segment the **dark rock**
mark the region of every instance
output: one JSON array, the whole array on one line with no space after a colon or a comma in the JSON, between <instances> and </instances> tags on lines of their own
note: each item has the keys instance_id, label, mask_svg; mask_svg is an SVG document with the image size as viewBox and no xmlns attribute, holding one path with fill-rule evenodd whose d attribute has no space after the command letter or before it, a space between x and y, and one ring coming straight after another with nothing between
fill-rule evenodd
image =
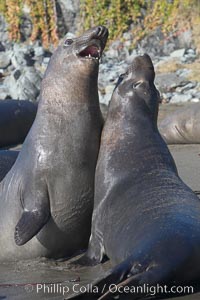
<instances>
[{"instance_id":1,"label":"dark rock","mask_svg":"<svg viewBox=\"0 0 200 300\"><path fill-rule=\"evenodd\" d=\"M25 14L21 17L20 29L21 39L22 43L23 42L27 40L31 35L33 27L31 19L29 15Z\"/></svg>"},{"instance_id":2,"label":"dark rock","mask_svg":"<svg viewBox=\"0 0 200 300\"><path fill-rule=\"evenodd\" d=\"M52 56L52 52L48 50L45 50L44 53L44 57L51 57Z\"/></svg>"},{"instance_id":3,"label":"dark rock","mask_svg":"<svg viewBox=\"0 0 200 300\"><path fill-rule=\"evenodd\" d=\"M24 58L26 61L26 65L29 66L33 66L35 62L34 58L33 60L34 52L32 51L29 52L31 53L26 53L24 54Z\"/></svg>"},{"instance_id":4,"label":"dark rock","mask_svg":"<svg viewBox=\"0 0 200 300\"><path fill-rule=\"evenodd\" d=\"M16 81L17 80L18 80L21 75L21 71L20 70L16 70L13 75Z\"/></svg>"},{"instance_id":5,"label":"dark rock","mask_svg":"<svg viewBox=\"0 0 200 300\"><path fill-rule=\"evenodd\" d=\"M3 51L5 51L6 50L3 44L0 42L0 52Z\"/></svg>"}]
</instances>

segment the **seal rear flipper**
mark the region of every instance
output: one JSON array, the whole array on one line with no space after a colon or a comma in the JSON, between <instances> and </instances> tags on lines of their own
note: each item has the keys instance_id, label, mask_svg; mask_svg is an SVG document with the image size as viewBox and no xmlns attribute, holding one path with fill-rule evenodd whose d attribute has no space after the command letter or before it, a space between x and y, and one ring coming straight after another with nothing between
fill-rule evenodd
<instances>
[{"instance_id":1,"label":"seal rear flipper","mask_svg":"<svg viewBox=\"0 0 200 300\"><path fill-rule=\"evenodd\" d=\"M124 278L129 272L131 268L131 265L127 259L126 261L125 261L118 265L114 268L107 271L100 277L95 280L90 284L93 286L98 287L98 293L92 294L87 292L83 293L77 293L72 296L66 299L78 299L82 300L97 299L102 295L104 290L107 292L107 288L104 289L104 287L108 287L109 285L113 283L117 283Z\"/></svg>"},{"instance_id":2,"label":"seal rear flipper","mask_svg":"<svg viewBox=\"0 0 200 300\"><path fill-rule=\"evenodd\" d=\"M148 287L155 286L158 284L162 285L163 283L168 282L170 269L169 266L163 265L155 265L151 267L139 270L135 269L133 266L133 261L129 258L124 261L112 269L107 271L104 275L97 279L92 283L92 287L96 288L98 291L98 293L92 293L78 294L74 295L66 299L71 299L73 298L83 300L95 299L102 300L112 299L120 294L120 299L123 294L127 297L127 292L122 292L123 286L126 290L127 287L134 287L136 290L138 286L138 293L131 293L131 299L134 300L139 299L143 299L148 293L145 289L142 291L142 287L146 286ZM114 292L110 285L113 285L113 288L120 292L118 293Z\"/></svg>"},{"instance_id":3,"label":"seal rear flipper","mask_svg":"<svg viewBox=\"0 0 200 300\"><path fill-rule=\"evenodd\" d=\"M116 297L122 294L127 294L126 289L127 291L127 287L131 287L134 286L136 292L132 294L131 295L131 299L134 300L138 299L142 299L150 293L146 292L146 287L150 287L151 288L163 282L163 278L167 274L163 274L162 269L159 267L155 267L155 269L144 271L135 275L131 275L131 272L127 275L121 274L121 281L118 276L120 273L116 273L114 272L108 275L108 277L103 279L104 280L96 285L100 286L100 291L103 287L103 284L107 286L107 290L103 295L98 298L98 300L106 300L116 296ZM110 288L112 284L114 284L113 288ZM121 291L119 292L114 292L116 291ZM119 280L119 283L116 282ZM124 291L123 293L123 289L124 287Z\"/></svg>"},{"instance_id":4,"label":"seal rear flipper","mask_svg":"<svg viewBox=\"0 0 200 300\"><path fill-rule=\"evenodd\" d=\"M49 219L50 215L50 211L48 210L36 210L32 211L24 211L20 219L15 228L14 239L15 239L15 243L19 246L23 245L27 242L38 233L47 222Z\"/></svg>"}]
</instances>

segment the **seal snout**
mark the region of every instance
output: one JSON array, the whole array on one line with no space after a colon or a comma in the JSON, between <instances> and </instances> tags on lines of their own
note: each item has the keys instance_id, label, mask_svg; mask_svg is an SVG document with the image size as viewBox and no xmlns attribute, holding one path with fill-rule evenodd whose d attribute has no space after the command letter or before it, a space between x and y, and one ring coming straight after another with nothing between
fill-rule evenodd
<instances>
[{"instance_id":1,"label":"seal snout","mask_svg":"<svg viewBox=\"0 0 200 300\"><path fill-rule=\"evenodd\" d=\"M109 32L108 34L108 29L104 26L98 26L97 29L97 37L102 38L106 38L107 41L108 36Z\"/></svg>"},{"instance_id":2,"label":"seal snout","mask_svg":"<svg viewBox=\"0 0 200 300\"><path fill-rule=\"evenodd\" d=\"M84 38L84 45L82 45L81 50L78 54L81 58L92 60L96 60L97 61L101 58L103 50L104 50L105 46L108 36L108 30L106 27L102 26L98 26L93 28L87 32Z\"/></svg>"},{"instance_id":3,"label":"seal snout","mask_svg":"<svg viewBox=\"0 0 200 300\"><path fill-rule=\"evenodd\" d=\"M153 64L151 59L149 55L145 53L144 55L139 56L135 57L129 70L129 72L132 72L133 74L137 74L138 82L140 81L147 82L153 82L155 77L155 73Z\"/></svg>"},{"instance_id":4,"label":"seal snout","mask_svg":"<svg viewBox=\"0 0 200 300\"><path fill-rule=\"evenodd\" d=\"M102 41L104 43L104 47L107 40L108 36L109 35L108 30L105 26L100 25L95 27L94 27L85 32L85 33L81 38L82 41L86 41L86 39L89 43L89 41L97 39L98 40Z\"/></svg>"},{"instance_id":5,"label":"seal snout","mask_svg":"<svg viewBox=\"0 0 200 300\"><path fill-rule=\"evenodd\" d=\"M94 27L94 32L91 38L92 39L96 39L100 41L101 51L102 52L106 44L109 33L107 28L104 26L100 25L96 27Z\"/></svg>"}]
</instances>

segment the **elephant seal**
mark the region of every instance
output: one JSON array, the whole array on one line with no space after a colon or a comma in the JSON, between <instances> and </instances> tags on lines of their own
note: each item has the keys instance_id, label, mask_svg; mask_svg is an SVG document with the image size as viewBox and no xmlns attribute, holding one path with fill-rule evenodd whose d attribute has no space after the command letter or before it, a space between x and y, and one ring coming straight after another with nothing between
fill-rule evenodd
<instances>
[{"instance_id":1,"label":"elephant seal","mask_svg":"<svg viewBox=\"0 0 200 300\"><path fill-rule=\"evenodd\" d=\"M119 286L135 286L163 284L171 285L184 284L199 281L200 275L200 202L197 196L183 182L178 175L174 161L157 128L157 118L159 98L159 94L154 84L154 68L149 56L147 54L135 58L127 71L120 79L115 89L111 100L107 119L103 129L95 177L95 196L91 235L88 250L85 259L94 263L101 263L105 255L109 258L114 267L94 285L100 286L106 283L106 288L111 282ZM143 295L137 294L131 294L131 299L144 299L145 290ZM98 299L111 299L109 292ZM82 294L79 298L84 299ZM89 299L87 295L85 299Z\"/></svg>"},{"instance_id":2,"label":"elephant seal","mask_svg":"<svg viewBox=\"0 0 200 300\"><path fill-rule=\"evenodd\" d=\"M19 155L13 167L1 183L0 188L0 243L1 247L0 260L20 260L38 257L50 257L55 258L68 257L87 246L90 235L94 193L94 176L100 141L100 136L103 122L100 110L97 85L99 64L99 59L107 41L108 31L104 26L97 26L87 31L80 37L66 40L60 44L52 56L42 82L40 98L36 118L23 145Z\"/></svg>"},{"instance_id":3,"label":"elephant seal","mask_svg":"<svg viewBox=\"0 0 200 300\"><path fill-rule=\"evenodd\" d=\"M0 150L0 181L2 181L6 175L10 170L14 164L18 156L19 152L19 151L4 150Z\"/></svg>"},{"instance_id":4,"label":"elephant seal","mask_svg":"<svg viewBox=\"0 0 200 300\"><path fill-rule=\"evenodd\" d=\"M166 117L159 125L159 130L167 144L199 144L200 142L200 104L195 104L193 103L186 108L182 108L176 111L169 116Z\"/></svg>"},{"instance_id":5,"label":"elephant seal","mask_svg":"<svg viewBox=\"0 0 200 300\"><path fill-rule=\"evenodd\" d=\"M37 109L37 105L27 100L2 100L0 103L0 148L7 147L23 143L31 127L36 115Z\"/></svg>"}]
</instances>

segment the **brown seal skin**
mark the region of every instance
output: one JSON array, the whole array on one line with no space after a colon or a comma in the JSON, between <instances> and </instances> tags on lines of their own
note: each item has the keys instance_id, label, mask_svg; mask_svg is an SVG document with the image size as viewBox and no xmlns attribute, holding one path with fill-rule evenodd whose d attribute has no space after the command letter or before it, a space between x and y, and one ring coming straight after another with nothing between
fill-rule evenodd
<instances>
[{"instance_id":1,"label":"brown seal skin","mask_svg":"<svg viewBox=\"0 0 200 300\"><path fill-rule=\"evenodd\" d=\"M37 109L37 105L27 100L2 100L0 103L0 148L5 148L22 143L23 143L31 127L36 115Z\"/></svg>"},{"instance_id":2,"label":"brown seal skin","mask_svg":"<svg viewBox=\"0 0 200 300\"><path fill-rule=\"evenodd\" d=\"M159 128L160 132L167 144L199 144L200 142L200 104L192 104L185 108L181 108L165 118L159 125Z\"/></svg>"},{"instance_id":3,"label":"brown seal skin","mask_svg":"<svg viewBox=\"0 0 200 300\"><path fill-rule=\"evenodd\" d=\"M200 201L190 188L186 186L179 177L172 157L157 128L157 117L159 98L159 94L154 85L154 69L150 58L147 54L135 58L127 72L121 77L112 97L106 122L102 134L100 150L97 165L95 179L95 198L92 222L92 231L89 244L89 248L85 259L95 263L100 263L106 255L115 268L108 272L102 280L97 280L96 285L115 283L121 286L140 286L144 284L154 285L158 284L177 285L199 282L200 276ZM135 294L131 295L131 299L140 299L145 295ZM99 299L112 299L109 293ZM89 299L87 294L85 299Z\"/></svg>"},{"instance_id":4,"label":"brown seal skin","mask_svg":"<svg viewBox=\"0 0 200 300\"><path fill-rule=\"evenodd\" d=\"M73 39L68 39L61 43L51 58L42 83L40 98L36 118L13 167L1 183L0 188L0 243L1 247L0 260L16 260L42 256L55 258L71 256L76 252L86 247L90 235L94 193L94 176L100 141L100 136L103 122L99 106L97 82L98 78L99 60L106 43L109 31L103 26L97 26L87 31L80 37Z\"/></svg>"}]
</instances>

